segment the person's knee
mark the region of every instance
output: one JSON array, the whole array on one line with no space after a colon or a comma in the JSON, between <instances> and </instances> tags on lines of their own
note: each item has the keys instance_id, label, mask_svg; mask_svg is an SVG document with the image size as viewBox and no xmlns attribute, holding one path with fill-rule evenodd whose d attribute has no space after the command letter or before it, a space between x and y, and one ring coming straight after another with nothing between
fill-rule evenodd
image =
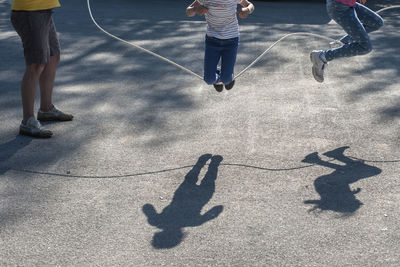
<instances>
[{"instance_id":1,"label":"person's knee","mask_svg":"<svg viewBox=\"0 0 400 267\"><path fill-rule=\"evenodd\" d=\"M40 76L41 72L42 73L46 66L46 64L42 63L34 63L27 66L26 71L27 73L33 76Z\"/></svg>"},{"instance_id":2,"label":"person's knee","mask_svg":"<svg viewBox=\"0 0 400 267\"><path fill-rule=\"evenodd\" d=\"M369 43L366 49L366 54L370 53L373 49L373 47L371 43Z\"/></svg>"},{"instance_id":3,"label":"person's knee","mask_svg":"<svg viewBox=\"0 0 400 267\"><path fill-rule=\"evenodd\" d=\"M58 54L53 56L52 55L51 60L53 60L53 61L57 66L59 64L61 56L59 55L61 54Z\"/></svg>"},{"instance_id":4,"label":"person's knee","mask_svg":"<svg viewBox=\"0 0 400 267\"><path fill-rule=\"evenodd\" d=\"M369 42L365 42L361 44L360 45L361 49L360 50L361 55L364 55L370 53L373 49L373 47L371 41L367 41Z\"/></svg>"},{"instance_id":5,"label":"person's knee","mask_svg":"<svg viewBox=\"0 0 400 267\"><path fill-rule=\"evenodd\" d=\"M369 41L365 43L364 47L365 51L365 55L366 54L370 53L373 49L372 43L369 39Z\"/></svg>"},{"instance_id":6,"label":"person's knee","mask_svg":"<svg viewBox=\"0 0 400 267\"><path fill-rule=\"evenodd\" d=\"M380 17L378 18L377 19L375 24L376 30L377 30L384 26L384 20Z\"/></svg>"}]
</instances>

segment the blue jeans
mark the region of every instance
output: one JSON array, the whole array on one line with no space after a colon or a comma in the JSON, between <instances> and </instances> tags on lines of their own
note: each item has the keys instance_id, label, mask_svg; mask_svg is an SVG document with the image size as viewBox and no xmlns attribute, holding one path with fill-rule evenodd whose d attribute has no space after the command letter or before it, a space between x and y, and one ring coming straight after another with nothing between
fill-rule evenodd
<instances>
[{"instance_id":1,"label":"blue jeans","mask_svg":"<svg viewBox=\"0 0 400 267\"><path fill-rule=\"evenodd\" d=\"M383 19L376 13L364 6L358 3L353 7L341 3L334 0L327 0L327 7L328 15L343 28L347 35L340 40L345 44L338 48L325 51L325 57L327 61L330 61L337 58L354 56L368 54L372 49L372 45L368 33L377 30L383 26Z\"/></svg>"},{"instance_id":2,"label":"blue jeans","mask_svg":"<svg viewBox=\"0 0 400 267\"><path fill-rule=\"evenodd\" d=\"M234 67L236 60L237 53L239 41L239 38L225 39L221 39L210 37L206 35L205 42L204 74L204 79L207 84L215 84L219 80L225 84L229 84L234 79L233 75ZM216 74L218 64L221 59L221 70L220 75Z\"/></svg>"}]
</instances>

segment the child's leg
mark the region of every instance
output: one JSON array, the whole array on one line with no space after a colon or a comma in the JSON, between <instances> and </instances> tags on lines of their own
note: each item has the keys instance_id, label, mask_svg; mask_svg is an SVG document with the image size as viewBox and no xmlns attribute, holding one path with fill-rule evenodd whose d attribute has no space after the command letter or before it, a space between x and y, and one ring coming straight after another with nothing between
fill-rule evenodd
<instances>
[{"instance_id":1,"label":"child's leg","mask_svg":"<svg viewBox=\"0 0 400 267\"><path fill-rule=\"evenodd\" d=\"M358 3L356 3L355 9L358 17L362 23L365 29L368 33L375 31L379 29L383 26L384 22L382 18L376 13L365 6Z\"/></svg>"},{"instance_id":2,"label":"child's leg","mask_svg":"<svg viewBox=\"0 0 400 267\"><path fill-rule=\"evenodd\" d=\"M325 51L324 55L326 60L330 61L337 58L345 57L349 57L359 55L363 55L369 53L372 49L372 45L370 39L366 30L358 18L356 14L355 8L347 6L338 2L334 1L329 1L327 6L328 12L331 18L335 20L345 31L349 36L351 38L352 42L344 45L338 48Z\"/></svg>"},{"instance_id":3,"label":"child's leg","mask_svg":"<svg viewBox=\"0 0 400 267\"><path fill-rule=\"evenodd\" d=\"M216 73L217 67L220 57L220 50L221 50L220 46L218 42L215 38L211 38L207 36L206 35L205 47L204 68L204 79L207 84L214 84L218 81L219 77Z\"/></svg>"},{"instance_id":4,"label":"child's leg","mask_svg":"<svg viewBox=\"0 0 400 267\"><path fill-rule=\"evenodd\" d=\"M232 82L234 77L233 78L234 67L236 62L237 52L238 48L239 38L231 38L233 39L224 40L224 48L222 52L221 59L221 81L226 85Z\"/></svg>"},{"instance_id":5,"label":"child's leg","mask_svg":"<svg viewBox=\"0 0 400 267\"><path fill-rule=\"evenodd\" d=\"M356 3L355 9L356 13L357 16L362 23L367 33L369 33L375 31L379 29L383 26L384 22L382 18L379 15L363 5ZM345 44L352 42L352 40L349 35L345 35L340 41Z\"/></svg>"}]
</instances>

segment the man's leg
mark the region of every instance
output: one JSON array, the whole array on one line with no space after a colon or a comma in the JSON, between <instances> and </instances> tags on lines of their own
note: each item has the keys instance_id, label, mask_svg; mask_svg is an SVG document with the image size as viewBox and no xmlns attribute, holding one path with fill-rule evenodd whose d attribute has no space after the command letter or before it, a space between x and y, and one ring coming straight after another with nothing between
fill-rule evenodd
<instances>
[{"instance_id":1,"label":"man's leg","mask_svg":"<svg viewBox=\"0 0 400 267\"><path fill-rule=\"evenodd\" d=\"M41 74L45 68L45 64L38 64L34 63L26 66L26 70L21 84L21 92L23 111L23 123L25 124L30 117L34 117L34 102L37 88Z\"/></svg>"},{"instance_id":2,"label":"man's leg","mask_svg":"<svg viewBox=\"0 0 400 267\"><path fill-rule=\"evenodd\" d=\"M50 17L49 33L48 34L47 41L49 48L49 58L47 62L44 70L41 75L39 82L40 86L40 97L41 95L40 107L37 118L41 121L68 121L73 119L73 115L65 113L59 110L53 105L52 98L53 91L56 73L56 70L60 60L60 46L55 26L52 17Z\"/></svg>"},{"instance_id":3,"label":"man's leg","mask_svg":"<svg viewBox=\"0 0 400 267\"><path fill-rule=\"evenodd\" d=\"M40 87L40 110L45 111L46 111L50 110L53 106L52 99L52 95L54 84L56 73L56 69L60 60L60 55L58 54L59 55L51 56L49 61L46 65L42 73L41 74L39 81Z\"/></svg>"},{"instance_id":4,"label":"man's leg","mask_svg":"<svg viewBox=\"0 0 400 267\"><path fill-rule=\"evenodd\" d=\"M37 119L40 121L68 121L72 120L74 116L71 114L65 113L58 109L53 105L52 98L53 91L56 72L57 67L60 60L60 54L58 54L51 56L42 73L39 80L40 88L40 94L41 98L40 103L40 108L38 112Z\"/></svg>"},{"instance_id":5,"label":"man's leg","mask_svg":"<svg viewBox=\"0 0 400 267\"><path fill-rule=\"evenodd\" d=\"M60 60L60 54L58 54L51 56L42 73L39 80L40 88L40 94L41 98L40 103L40 108L38 112L37 119L40 121L68 121L72 120L74 116L71 114L65 113L58 109L53 105L52 98L53 91L56 72L57 67Z\"/></svg>"}]
</instances>

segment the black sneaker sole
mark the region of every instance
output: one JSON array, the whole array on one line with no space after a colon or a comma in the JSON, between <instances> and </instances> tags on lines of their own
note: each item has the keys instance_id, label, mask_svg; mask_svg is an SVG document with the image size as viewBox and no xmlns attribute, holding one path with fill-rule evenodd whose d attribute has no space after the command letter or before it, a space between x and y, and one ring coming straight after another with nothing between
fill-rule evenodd
<instances>
[{"instance_id":1,"label":"black sneaker sole","mask_svg":"<svg viewBox=\"0 0 400 267\"><path fill-rule=\"evenodd\" d=\"M231 90L234 86L235 84L235 80L232 81L232 82L227 85L225 85L225 89L227 90Z\"/></svg>"},{"instance_id":2,"label":"black sneaker sole","mask_svg":"<svg viewBox=\"0 0 400 267\"><path fill-rule=\"evenodd\" d=\"M223 91L223 87L225 87L221 84L215 84L213 85L214 87L217 92L222 92Z\"/></svg>"},{"instance_id":3,"label":"black sneaker sole","mask_svg":"<svg viewBox=\"0 0 400 267\"><path fill-rule=\"evenodd\" d=\"M37 120L41 122L61 122L72 121L73 119L74 118L67 119L51 118L38 118Z\"/></svg>"}]
</instances>

